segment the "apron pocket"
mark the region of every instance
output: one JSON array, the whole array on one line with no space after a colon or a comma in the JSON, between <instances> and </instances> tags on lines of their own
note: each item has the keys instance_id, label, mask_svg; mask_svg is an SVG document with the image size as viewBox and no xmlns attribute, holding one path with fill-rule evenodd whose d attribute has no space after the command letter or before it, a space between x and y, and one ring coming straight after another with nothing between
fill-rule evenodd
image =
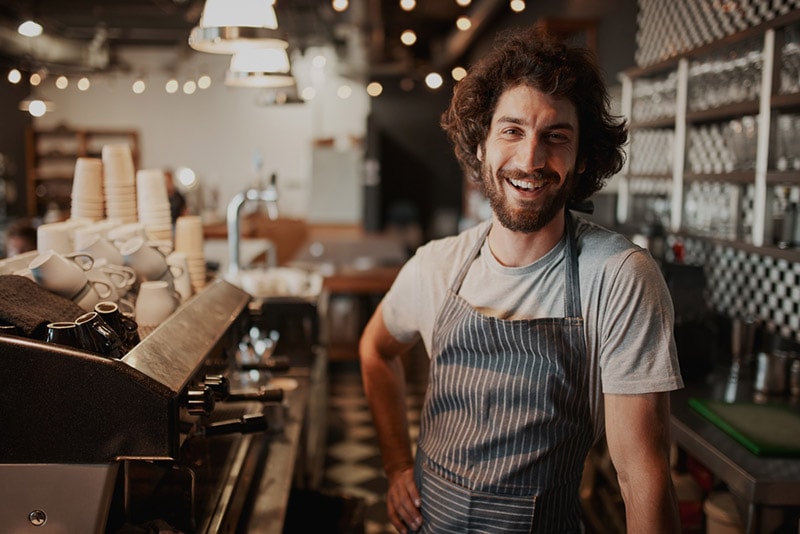
<instances>
[{"instance_id":1,"label":"apron pocket","mask_svg":"<svg viewBox=\"0 0 800 534\"><path fill-rule=\"evenodd\" d=\"M496 534L520 534L532 532L537 496L513 496L472 491L442 477L424 465L422 475L421 495L422 499L423 526L420 532L440 533L445 532L460 532Z\"/></svg>"}]
</instances>

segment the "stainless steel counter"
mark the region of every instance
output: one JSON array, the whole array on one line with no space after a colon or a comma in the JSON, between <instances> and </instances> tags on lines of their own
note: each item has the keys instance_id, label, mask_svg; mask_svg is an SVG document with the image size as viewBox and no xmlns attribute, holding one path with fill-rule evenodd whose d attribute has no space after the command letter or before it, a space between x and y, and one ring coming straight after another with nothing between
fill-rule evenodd
<instances>
[{"instance_id":1,"label":"stainless steel counter","mask_svg":"<svg viewBox=\"0 0 800 534\"><path fill-rule=\"evenodd\" d=\"M710 386L691 386L671 394L671 432L678 445L698 460L729 486L730 491L747 503L746 533L751 534L762 532L762 515L767 508L800 506L800 457L762 457L756 456L704 417L693 411L688 402L691 397L720 398L719 387Z\"/></svg>"}]
</instances>

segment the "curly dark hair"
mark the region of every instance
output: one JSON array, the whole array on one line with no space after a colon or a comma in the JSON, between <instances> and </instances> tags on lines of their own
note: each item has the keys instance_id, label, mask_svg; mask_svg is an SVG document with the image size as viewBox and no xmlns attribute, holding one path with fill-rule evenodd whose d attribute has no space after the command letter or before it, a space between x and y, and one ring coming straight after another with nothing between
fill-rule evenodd
<instances>
[{"instance_id":1,"label":"curly dark hair","mask_svg":"<svg viewBox=\"0 0 800 534\"><path fill-rule=\"evenodd\" d=\"M578 180L570 201L574 203L581 202L604 187L605 180L619 171L626 159L622 146L627 142L627 130L625 121L610 114L609 107L610 98L593 54L587 49L569 46L535 27L522 30L504 32L499 35L492 50L469 69L468 75L457 84L449 108L442 114L441 123L454 145L456 155L464 171L471 180L481 183L481 163L477 158L477 148L484 145L498 100L506 90L522 84L532 87L547 94L568 99L576 108L579 122L578 161L585 164L585 170L577 176Z\"/></svg>"}]
</instances>

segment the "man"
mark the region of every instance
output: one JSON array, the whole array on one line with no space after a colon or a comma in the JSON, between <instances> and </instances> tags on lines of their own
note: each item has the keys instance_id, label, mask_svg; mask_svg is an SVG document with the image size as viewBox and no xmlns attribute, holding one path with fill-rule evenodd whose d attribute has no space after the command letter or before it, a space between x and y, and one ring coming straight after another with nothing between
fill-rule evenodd
<instances>
[{"instance_id":1,"label":"man","mask_svg":"<svg viewBox=\"0 0 800 534\"><path fill-rule=\"evenodd\" d=\"M573 215L570 210L603 187L605 179L619 171L624 160L625 124L609 115L607 90L589 52L568 48L534 30L505 35L456 87L451 105L441 119L465 171L479 183L492 206L492 219L464 232L423 246L404 267L365 329L359 346L364 384L379 437L389 485L387 503L390 520L400 532L581 532L579 488L584 460L591 446L605 434L624 498L629 533L678 532L677 506L669 468L669 391L682 387L673 337L673 307L663 279L651 255L618 235ZM412 456L405 413L403 370L398 357L421 338L431 358L430 380L422 413L416 460Z\"/></svg>"}]
</instances>

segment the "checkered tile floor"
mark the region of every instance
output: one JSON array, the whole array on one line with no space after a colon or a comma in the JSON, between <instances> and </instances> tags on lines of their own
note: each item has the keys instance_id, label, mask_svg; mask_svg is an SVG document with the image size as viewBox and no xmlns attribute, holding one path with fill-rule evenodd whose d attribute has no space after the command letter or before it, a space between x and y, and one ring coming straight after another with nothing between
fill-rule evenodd
<instances>
[{"instance_id":1,"label":"checkered tile floor","mask_svg":"<svg viewBox=\"0 0 800 534\"><path fill-rule=\"evenodd\" d=\"M360 498L365 503L365 516L364 533L369 534L396 533L388 520L386 511L385 498L387 483L382 467L377 438L364 394L357 362L336 362L331 364L329 372L330 382L328 422L328 448L322 490L329 493ZM423 385L410 382L408 388L407 404L412 442L416 441L419 422L419 414L424 393Z\"/></svg>"}]
</instances>

